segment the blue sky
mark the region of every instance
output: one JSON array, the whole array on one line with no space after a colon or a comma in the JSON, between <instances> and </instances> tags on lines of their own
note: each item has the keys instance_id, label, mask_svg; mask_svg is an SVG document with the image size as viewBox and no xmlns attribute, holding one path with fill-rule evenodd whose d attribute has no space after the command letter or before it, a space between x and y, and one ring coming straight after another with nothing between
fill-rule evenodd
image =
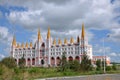
<instances>
[{"instance_id":1,"label":"blue sky","mask_svg":"<svg viewBox=\"0 0 120 80\"><path fill-rule=\"evenodd\" d=\"M32 42L34 43L37 38L37 32L38 28L40 28L43 39L45 40L48 26L50 26L51 30L51 35L53 39L56 38L56 39L61 38L62 40L65 38L70 39L70 37L74 37L75 40L77 36L81 34L81 26L83 22L85 26L86 38L88 38L89 43L93 46L93 54L96 55L103 55L103 39L105 39L105 47L106 55L110 57L112 62L113 61L120 62L120 33L120 5L120 0L38 0L25 0L27 1L21 0L9 0L11 1L5 0L0 0L0 59L10 55L10 46L12 41L13 35L14 34L15 34L17 42L20 43L24 42L24 43L28 42ZM108 39L107 35L111 35Z\"/></svg>"}]
</instances>

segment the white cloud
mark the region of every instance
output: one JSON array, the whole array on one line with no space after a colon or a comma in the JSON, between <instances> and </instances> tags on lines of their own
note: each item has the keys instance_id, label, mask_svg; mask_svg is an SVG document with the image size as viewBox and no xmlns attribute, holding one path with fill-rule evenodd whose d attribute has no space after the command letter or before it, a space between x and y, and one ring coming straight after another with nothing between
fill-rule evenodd
<instances>
[{"instance_id":1,"label":"white cloud","mask_svg":"<svg viewBox=\"0 0 120 80\"><path fill-rule=\"evenodd\" d=\"M0 53L3 53L1 54L0 54L0 58L4 58L4 57L9 55L10 51L10 48L12 40L12 34L9 32L7 27L0 26L0 46L1 48ZM4 55L3 56L3 54L4 54Z\"/></svg>"},{"instance_id":2,"label":"white cloud","mask_svg":"<svg viewBox=\"0 0 120 80\"><path fill-rule=\"evenodd\" d=\"M10 43L12 40L12 35L9 33L8 28L1 26L0 27L0 43L1 43L5 44L10 45Z\"/></svg>"},{"instance_id":3,"label":"white cloud","mask_svg":"<svg viewBox=\"0 0 120 80\"><path fill-rule=\"evenodd\" d=\"M115 57L118 55L114 52L109 55Z\"/></svg>"}]
</instances>

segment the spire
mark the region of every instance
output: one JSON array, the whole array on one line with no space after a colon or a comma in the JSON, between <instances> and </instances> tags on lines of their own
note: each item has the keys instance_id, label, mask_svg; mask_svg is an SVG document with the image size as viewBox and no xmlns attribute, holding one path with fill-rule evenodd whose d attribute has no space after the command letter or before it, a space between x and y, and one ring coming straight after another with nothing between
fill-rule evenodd
<instances>
[{"instance_id":1,"label":"spire","mask_svg":"<svg viewBox=\"0 0 120 80\"><path fill-rule=\"evenodd\" d=\"M32 42L30 42L30 48L32 48Z\"/></svg>"},{"instance_id":2,"label":"spire","mask_svg":"<svg viewBox=\"0 0 120 80\"><path fill-rule=\"evenodd\" d=\"M28 48L28 43L27 41L25 47Z\"/></svg>"},{"instance_id":3,"label":"spire","mask_svg":"<svg viewBox=\"0 0 120 80\"><path fill-rule=\"evenodd\" d=\"M38 41L42 41L41 40L40 28L38 30Z\"/></svg>"},{"instance_id":4,"label":"spire","mask_svg":"<svg viewBox=\"0 0 120 80\"><path fill-rule=\"evenodd\" d=\"M53 44L55 47L56 43L56 39L53 40Z\"/></svg>"},{"instance_id":5,"label":"spire","mask_svg":"<svg viewBox=\"0 0 120 80\"><path fill-rule=\"evenodd\" d=\"M16 47L16 40L15 36L13 37L12 46Z\"/></svg>"},{"instance_id":6,"label":"spire","mask_svg":"<svg viewBox=\"0 0 120 80\"><path fill-rule=\"evenodd\" d=\"M79 35L77 38L77 43L81 42L80 41Z\"/></svg>"},{"instance_id":7,"label":"spire","mask_svg":"<svg viewBox=\"0 0 120 80\"><path fill-rule=\"evenodd\" d=\"M70 43L74 43L74 41L73 37L71 37L70 42Z\"/></svg>"},{"instance_id":8,"label":"spire","mask_svg":"<svg viewBox=\"0 0 120 80\"><path fill-rule=\"evenodd\" d=\"M66 37L64 40L64 44L67 44L68 43Z\"/></svg>"},{"instance_id":9,"label":"spire","mask_svg":"<svg viewBox=\"0 0 120 80\"><path fill-rule=\"evenodd\" d=\"M84 39L85 35L84 27L84 23L83 22L82 27L81 38Z\"/></svg>"},{"instance_id":10,"label":"spire","mask_svg":"<svg viewBox=\"0 0 120 80\"><path fill-rule=\"evenodd\" d=\"M60 45L62 44L61 39L58 40L58 41L59 46Z\"/></svg>"},{"instance_id":11,"label":"spire","mask_svg":"<svg viewBox=\"0 0 120 80\"><path fill-rule=\"evenodd\" d=\"M19 43L17 43L17 48L19 48Z\"/></svg>"},{"instance_id":12,"label":"spire","mask_svg":"<svg viewBox=\"0 0 120 80\"><path fill-rule=\"evenodd\" d=\"M48 27L47 39L50 39L50 27Z\"/></svg>"},{"instance_id":13,"label":"spire","mask_svg":"<svg viewBox=\"0 0 120 80\"><path fill-rule=\"evenodd\" d=\"M21 47L24 48L24 43L23 44L22 42Z\"/></svg>"}]
</instances>

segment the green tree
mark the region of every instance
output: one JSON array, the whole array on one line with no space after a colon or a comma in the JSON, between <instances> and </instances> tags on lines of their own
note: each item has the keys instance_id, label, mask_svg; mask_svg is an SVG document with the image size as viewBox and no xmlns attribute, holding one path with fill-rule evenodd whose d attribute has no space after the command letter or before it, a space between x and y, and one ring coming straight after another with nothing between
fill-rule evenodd
<instances>
[{"instance_id":1,"label":"green tree","mask_svg":"<svg viewBox=\"0 0 120 80\"><path fill-rule=\"evenodd\" d=\"M13 68L17 67L17 65L15 59L11 57L7 57L3 59L2 60L0 63L4 64L5 66L9 68Z\"/></svg>"},{"instance_id":2,"label":"green tree","mask_svg":"<svg viewBox=\"0 0 120 80\"><path fill-rule=\"evenodd\" d=\"M102 70L102 61L101 60L97 60L96 63L97 68L95 69L99 71L100 70Z\"/></svg>"},{"instance_id":3,"label":"green tree","mask_svg":"<svg viewBox=\"0 0 120 80\"><path fill-rule=\"evenodd\" d=\"M20 60L19 58L19 63L18 63L20 68L24 68L25 66L25 59L23 54L23 56Z\"/></svg>"},{"instance_id":4,"label":"green tree","mask_svg":"<svg viewBox=\"0 0 120 80\"><path fill-rule=\"evenodd\" d=\"M70 69L74 71L79 71L80 69L80 65L79 61L75 60L74 61L70 61L68 62L69 66L69 70Z\"/></svg>"},{"instance_id":5,"label":"green tree","mask_svg":"<svg viewBox=\"0 0 120 80\"><path fill-rule=\"evenodd\" d=\"M115 63L113 63L112 68L113 70L117 70L117 67Z\"/></svg>"},{"instance_id":6,"label":"green tree","mask_svg":"<svg viewBox=\"0 0 120 80\"><path fill-rule=\"evenodd\" d=\"M91 61L86 54L85 52L82 56L82 60L80 66L81 71L88 71L92 69L92 66Z\"/></svg>"},{"instance_id":7,"label":"green tree","mask_svg":"<svg viewBox=\"0 0 120 80\"><path fill-rule=\"evenodd\" d=\"M63 52L62 58L60 62L60 71L66 71L68 68L68 64L66 58L65 54L66 56L66 52Z\"/></svg>"}]
</instances>

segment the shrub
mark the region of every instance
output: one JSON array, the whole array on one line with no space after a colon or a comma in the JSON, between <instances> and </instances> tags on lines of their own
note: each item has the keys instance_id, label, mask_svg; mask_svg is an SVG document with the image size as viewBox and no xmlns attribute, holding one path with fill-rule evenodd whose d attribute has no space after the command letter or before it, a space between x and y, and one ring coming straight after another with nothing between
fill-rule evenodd
<instances>
[{"instance_id":1,"label":"shrub","mask_svg":"<svg viewBox=\"0 0 120 80\"><path fill-rule=\"evenodd\" d=\"M106 70L108 71L112 70L112 67L110 66L106 66Z\"/></svg>"},{"instance_id":2,"label":"shrub","mask_svg":"<svg viewBox=\"0 0 120 80\"><path fill-rule=\"evenodd\" d=\"M20 72L20 69L18 68L14 68L14 72L17 74L21 73Z\"/></svg>"},{"instance_id":3,"label":"shrub","mask_svg":"<svg viewBox=\"0 0 120 80\"><path fill-rule=\"evenodd\" d=\"M29 70L27 71L30 73L37 73L39 70L36 68L34 67Z\"/></svg>"},{"instance_id":4,"label":"shrub","mask_svg":"<svg viewBox=\"0 0 120 80\"><path fill-rule=\"evenodd\" d=\"M10 57L5 57L7 58L2 59L1 63L5 65L5 66L9 68L13 68L17 67L17 65L14 58Z\"/></svg>"},{"instance_id":5,"label":"shrub","mask_svg":"<svg viewBox=\"0 0 120 80\"><path fill-rule=\"evenodd\" d=\"M3 73L3 64L0 63L0 75L4 74Z\"/></svg>"},{"instance_id":6,"label":"shrub","mask_svg":"<svg viewBox=\"0 0 120 80\"><path fill-rule=\"evenodd\" d=\"M113 64L112 67L113 70L117 70L116 64Z\"/></svg>"}]
</instances>

